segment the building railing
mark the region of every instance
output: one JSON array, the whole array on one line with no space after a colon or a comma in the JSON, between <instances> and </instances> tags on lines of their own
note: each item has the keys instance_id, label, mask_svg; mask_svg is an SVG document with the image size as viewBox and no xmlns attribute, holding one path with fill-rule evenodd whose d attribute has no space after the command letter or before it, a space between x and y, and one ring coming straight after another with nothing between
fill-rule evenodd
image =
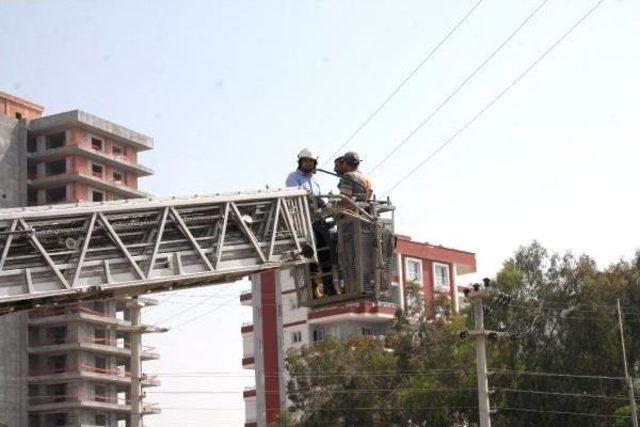
<instances>
[{"instance_id":1,"label":"building railing","mask_svg":"<svg viewBox=\"0 0 640 427\"><path fill-rule=\"evenodd\" d=\"M78 392L79 393L45 395L29 396L28 399L30 405L43 405L55 403L75 402L88 401L99 403L104 403L122 406L130 405L131 401L130 398L116 397L104 395ZM156 402L143 402L142 404L143 410L150 410L156 408L159 404Z\"/></svg>"},{"instance_id":2,"label":"building railing","mask_svg":"<svg viewBox=\"0 0 640 427\"><path fill-rule=\"evenodd\" d=\"M73 304L71 305L63 306L41 309L33 310L30 314L30 318L39 318L63 315L68 314L85 313L105 317L113 317L110 313L97 310L91 308L87 306L80 304Z\"/></svg>"}]
</instances>

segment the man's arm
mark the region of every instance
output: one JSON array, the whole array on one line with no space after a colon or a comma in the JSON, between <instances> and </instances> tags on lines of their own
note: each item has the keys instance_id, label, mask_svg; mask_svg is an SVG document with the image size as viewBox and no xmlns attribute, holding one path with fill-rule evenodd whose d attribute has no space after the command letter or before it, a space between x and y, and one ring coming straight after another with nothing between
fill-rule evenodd
<instances>
[{"instance_id":1,"label":"man's arm","mask_svg":"<svg viewBox=\"0 0 640 427\"><path fill-rule=\"evenodd\" d=\"M286 180L286 186L289 187L296 187L300 186L300 184L297 178L297 174L294 172L293 172L289 174Z\"/></svg>"}]
</instances>

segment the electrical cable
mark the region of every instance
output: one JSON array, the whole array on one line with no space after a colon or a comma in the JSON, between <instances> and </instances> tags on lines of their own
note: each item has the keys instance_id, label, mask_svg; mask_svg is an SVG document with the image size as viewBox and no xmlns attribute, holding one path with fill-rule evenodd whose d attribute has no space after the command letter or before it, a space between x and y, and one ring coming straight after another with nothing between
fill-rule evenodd
<instances>
[{"instance_id":1,"label":"electrical cable","mask_svg":"<svg viewBox=\"0 0 640 427\"><path fill-rule=\"evenodd\" d=\"M605 0L599 0L584 14L557 40L548 48L522 73L504 89L492 100L486 105L434 151L387 190L383 195L386 196L414 174L418 170L433 158L443 149L453 141L497 102L512 88L518 83L541 61L552 51L602 4Z\"/></svg>"},{"instance_id":2,"label":"electrical cable","mask_svg":"<svg viewBox=\"0 0 640 427\"><path fill-rule=\"evenodd\" d=\"M387 153L384 158L377 163L368 173L372 174L405 144L443 108L455 95L493 59L519 32L538 12L549 0L543 0L510 34L507 38L468 75L442 102L424 119L404 138Z\"/></svg>"},{"instance_id":3,"label":"electrical cable","mask_svg":"<svg viewBox=\"0 0 640 427\"><path fill-rule=\"evenodd\" d=\"M566 415L581 416L586 416L608 418L630 418L630 416L618 415L609 415L594 413L573 412L569 411L540 410L525 408L501 407L497 407L494 409L501 410L506 410L527 412L540 413L545 413Z\"/></svg>"},{"instance_id":4,"label":"electrical cable","mask_svg":"<svg viewBox=\"0 0 640 427\"><path fill-rule=\"evenodd\" d=\"M345 141L337 148L335 152L324 161L321 166L324 167L337 156L340 151L356 137L359 133L391 100L414 75L419 71L440 48L457 30L484 0L479 0L474 5L437 45L432 49L413 71L410 72L381 104L370 114L367 117Z\"/></svg>"}]
</instances>

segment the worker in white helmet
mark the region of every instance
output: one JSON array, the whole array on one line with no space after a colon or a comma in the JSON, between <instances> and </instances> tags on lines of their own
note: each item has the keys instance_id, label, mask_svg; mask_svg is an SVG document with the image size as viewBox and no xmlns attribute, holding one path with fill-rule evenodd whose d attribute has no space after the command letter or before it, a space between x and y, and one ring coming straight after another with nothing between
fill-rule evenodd
<instances>
[{"instance_id":1,"label":"worker in white helmet","mask_svg":"<svg viewBox=\"0 0 640 427\"><path fill-rule=\"evenodd\" d=\"M300 187L312 192L315 195L320 195L320 188L313 178L317 164L317 157L307 148L303 148L297 156L298 160L298 165L297 169L289 174L286 180L286 187Z\"/></svg>"}]
</instances>

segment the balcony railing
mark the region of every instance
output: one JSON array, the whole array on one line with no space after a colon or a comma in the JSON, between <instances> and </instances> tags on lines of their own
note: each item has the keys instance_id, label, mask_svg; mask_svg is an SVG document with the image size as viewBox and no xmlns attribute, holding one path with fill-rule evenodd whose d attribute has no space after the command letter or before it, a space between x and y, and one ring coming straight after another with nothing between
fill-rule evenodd
<instances>
[{"instance_id":1,"label":"balcony railing","mask_svg":"<svg viewBox=\"0 0 640 427\"><path fill-rule=\"evenodd\" d=\"M128 398L119 397L90 393L74 393L70 394L55 394L49 395L29 396L28 400L30 405L43 405L55 403L75 402L88 401L99 403L104 403L122 406L130 405L132 401ZM155 409L159 404L155 402L142 402L144 412Z\"/></svg>"},{"instance_id":2,"label":"balcony railing","mask_svg":"<svg viewBox=\"0 0 640 427\"><path fill-rule=\"evenodd\" d=\"M72 305L64 306L33 310L30 314L30 318L41 318L46 317L57 316L69 314L85 313L105 317L112 317L109 313L96 310L81 304L74 304Z\"/></svg>"}]
</instances>

